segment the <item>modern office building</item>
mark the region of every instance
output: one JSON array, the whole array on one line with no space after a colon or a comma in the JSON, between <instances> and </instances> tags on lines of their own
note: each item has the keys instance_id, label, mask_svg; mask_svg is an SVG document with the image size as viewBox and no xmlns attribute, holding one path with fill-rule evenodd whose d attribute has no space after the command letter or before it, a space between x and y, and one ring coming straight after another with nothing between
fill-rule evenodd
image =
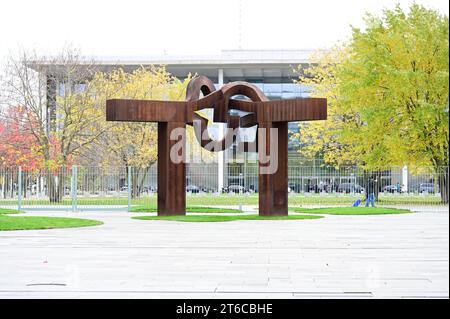
<instances>
[{"instance_id":1,"label":"modern office building","mask_svg":"<svg viewBox=\"0 0 450 319\"><path fill-rule=\"evenodd\" d=\"M94 63L99 71L107 72L119 67L130 72L142 66L147 67L151 65L164 65L171 74L178 78L183 79L190 75L204 75L210 78L218 87L231 81L244 81L252 83L260 88L269 99L285 99L306 97L310 95L311 88L293 82L300 76L297 72L299 66L306 68L310 65L316 63L311 57L314 50L223 50L219 55L176 55L117 57L112 56L87 58L86 63ZM258 184L257 179L257 153L236 154L236 148L232 147L226 151L216 153L214 163L204 164L190 163L187 167L188 184L198 185L213 190L219 190L230 185L237 185L256 190ZM317 185L322 181L335 180L336 172L330 170L330 174L325 172L320 173L321 159L306 163L300 160L298 153L299 143L292 139L289 144L289 162L290 168L296 166L306 166L306 170L290 172L290 176L295 176L291 182L296 185L301 184L302 190L308 189L308 183ZM49 118L57 116L54 112L57 94L63 94L65 90L65 82L61 81L52 73L58 66L41 63L39 69L47 79L47 113ZM407 181L408 177L398 178L409 173L406 172L386 175L384 184L394 184L399 180ZM210 134L218 137L224 126L215 124L208 128ZM340 179L337 183L348 182L357 182L354 176L339 173ZM298 132L298 123L290 123L289 132ZM252 129L243 129L243 134L252 136ZM147 183L156 186L156 179ZM83 83L78 83L79 89L83 87Z\"/></svg>"}]
</instances>

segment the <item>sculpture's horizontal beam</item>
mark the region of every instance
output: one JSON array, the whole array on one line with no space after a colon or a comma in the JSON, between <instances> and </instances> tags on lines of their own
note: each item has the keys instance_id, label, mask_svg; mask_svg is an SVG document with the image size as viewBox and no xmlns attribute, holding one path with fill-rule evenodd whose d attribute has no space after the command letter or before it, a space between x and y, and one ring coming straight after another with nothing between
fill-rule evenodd
<instances>
[{"instance_id":1,"label":"sculpture's horizontal beam","mask_svg":"<svg viewBox=\"0 0 450 319\"><path fill-rule=\"evenodd\" d=\"M108 121L125 121L148 122L183 122L191 124L193 112L209 106L222 97L221 91L216 91L199 100L186 102L184 101L161 101L139 100L115 99L107 100L106 105L106 113ZM249 112L254 114L248 116L242 121L243 127L248 127L263 122L269 122L325 120L327 116L327 100L323 98L302 98L298 99L262 101L255 102L231 99L229 101L229 108Z\"/></svg>"},{"instance_id":2,"label":"sculpture's horizontal beam","mask_svg":"<svg viewBox=\"0 0 450 319\"><path fill-rule=\"evenodd\" d=\"M173 101L161 101L139 100L115 99L106 100L106 117L107 121L124 121L147 122L186 122L186 118L187 102Z\"/></svg>"},{"instance_id":3,"label":"sculpture's horizontal beam","mask_svg":"<svg viewBox=\"0 0 450 319\"><path fill-rule=\"evenodd\" d=\"M303 99L281 100L264 102L264 111L261 120L258 115L258 122L265 121L279 122L286 121L300 121L321 120L325 120L327 117L327 100L324 98L301 98Z\"/></svg>"},{"instance_id":4,"label":"sculpture's horizontal beam","mask_svg":"<svg viewBox=\"0 0 450 319\"><path fill-rule=\"evenodd\" d=\"M324 98L302 98L298 99L278 100L269 101L255 102L229 99L229 107L232 109L237 109L242 111L255 113L257 122L280 122L319 120L325 120L327 117L327 100Z\"/></svg>"}]
</instances>

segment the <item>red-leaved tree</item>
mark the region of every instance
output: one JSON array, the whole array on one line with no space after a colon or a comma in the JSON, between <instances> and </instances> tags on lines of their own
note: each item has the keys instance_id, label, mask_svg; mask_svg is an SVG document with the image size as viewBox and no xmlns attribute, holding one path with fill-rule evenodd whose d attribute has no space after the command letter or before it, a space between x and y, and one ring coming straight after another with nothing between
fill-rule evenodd
<instances>
[{"instance_id":1,"label":"red-leaved tree","mask_svg":"<svg viewBox=\"0 0 450 319\"><path fill-rule=\"evenodd\" d=\"M31 114L26 114L26 109L20 106L15 106L13 107L8 107L0 119L0 166L7 167L16 167L21 166L23 170L32 171L42 168L44 161L39 149L39 145L36 137L32 133L34 121L30 121Z\"/></svg>"}]
</instances>

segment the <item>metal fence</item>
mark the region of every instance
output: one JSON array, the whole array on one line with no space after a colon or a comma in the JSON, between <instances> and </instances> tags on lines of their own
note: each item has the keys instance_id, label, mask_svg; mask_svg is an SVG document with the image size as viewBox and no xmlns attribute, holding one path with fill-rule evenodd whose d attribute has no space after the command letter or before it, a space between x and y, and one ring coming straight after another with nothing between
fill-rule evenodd
<instances>
[{"instance_id":1,"label":"metal fence","mask_svg":"<svg viewBox=\"0 0 450 319\"><path fill-rule=\"evenodd\" d=\"M57 170L25 171L20 168L0 168L0 207L24 209L69 210L115 209L130 210L134 207L145 206L157 209L157 171L155 165L147 169L128 167L101 168L95 167L78 167L62 168ZM356 167L337 168L322 166L301 166L289 165L288 193L289 206L317 207L338 206L349 206L361 199L363 206L367 191L368 179L373 176L376 180L376 189L377 205L414 208L448 209L448 167L435 171L425 168L410 172L406 168L392 167L376 171L366 171ZM188 164L186 182L187 206L244 206L250 209L256 209L258 205L258 167L256 163L226 164L223 178L219 179L217 164Z\"/></svg>"}]
</instances>

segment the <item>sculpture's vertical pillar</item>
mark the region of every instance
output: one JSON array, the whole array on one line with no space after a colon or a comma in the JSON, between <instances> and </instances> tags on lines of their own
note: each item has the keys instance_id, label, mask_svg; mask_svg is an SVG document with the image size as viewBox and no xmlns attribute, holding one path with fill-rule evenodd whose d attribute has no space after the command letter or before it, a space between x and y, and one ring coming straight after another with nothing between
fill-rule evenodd
<instances>
[{"instance_id":1,"label":"sculpture's vertical pillar","mask_svg":"<svg viewBox=\"0 0 450 319\"><path fill-rule=\"evenodd\" d=\"M259 215L264 216L281 216L288 215L288 151L288 122L267 122L265 123L260 123L259 128L266 128L265 134L258 134L259 176ZM271 141L270 128L278 130L278 137L276 141ZM268 155L273 156L277 153L277 163L273 163L273 159L270 163L265 163ZM264 174L264 171L267 171L269 165L276 165L272 174Z\"/></svg>"},{"instance_id":2,"label":"sculpture's vertical pillar","mask_svg":"<svg viewBox=\"0 0 450 319\"><path fill-rule=\"evenodd\" d=\"M181 122L159 122L158 125L158 215L186 215L186 187L185 154L185 123ZM175 134L176 140L170 140L172 131L178 128L182 128L181 135ZM183 149L175 147L172 151L172 147L178 143L182 143Z\"/></svg>"}]
</instances>

